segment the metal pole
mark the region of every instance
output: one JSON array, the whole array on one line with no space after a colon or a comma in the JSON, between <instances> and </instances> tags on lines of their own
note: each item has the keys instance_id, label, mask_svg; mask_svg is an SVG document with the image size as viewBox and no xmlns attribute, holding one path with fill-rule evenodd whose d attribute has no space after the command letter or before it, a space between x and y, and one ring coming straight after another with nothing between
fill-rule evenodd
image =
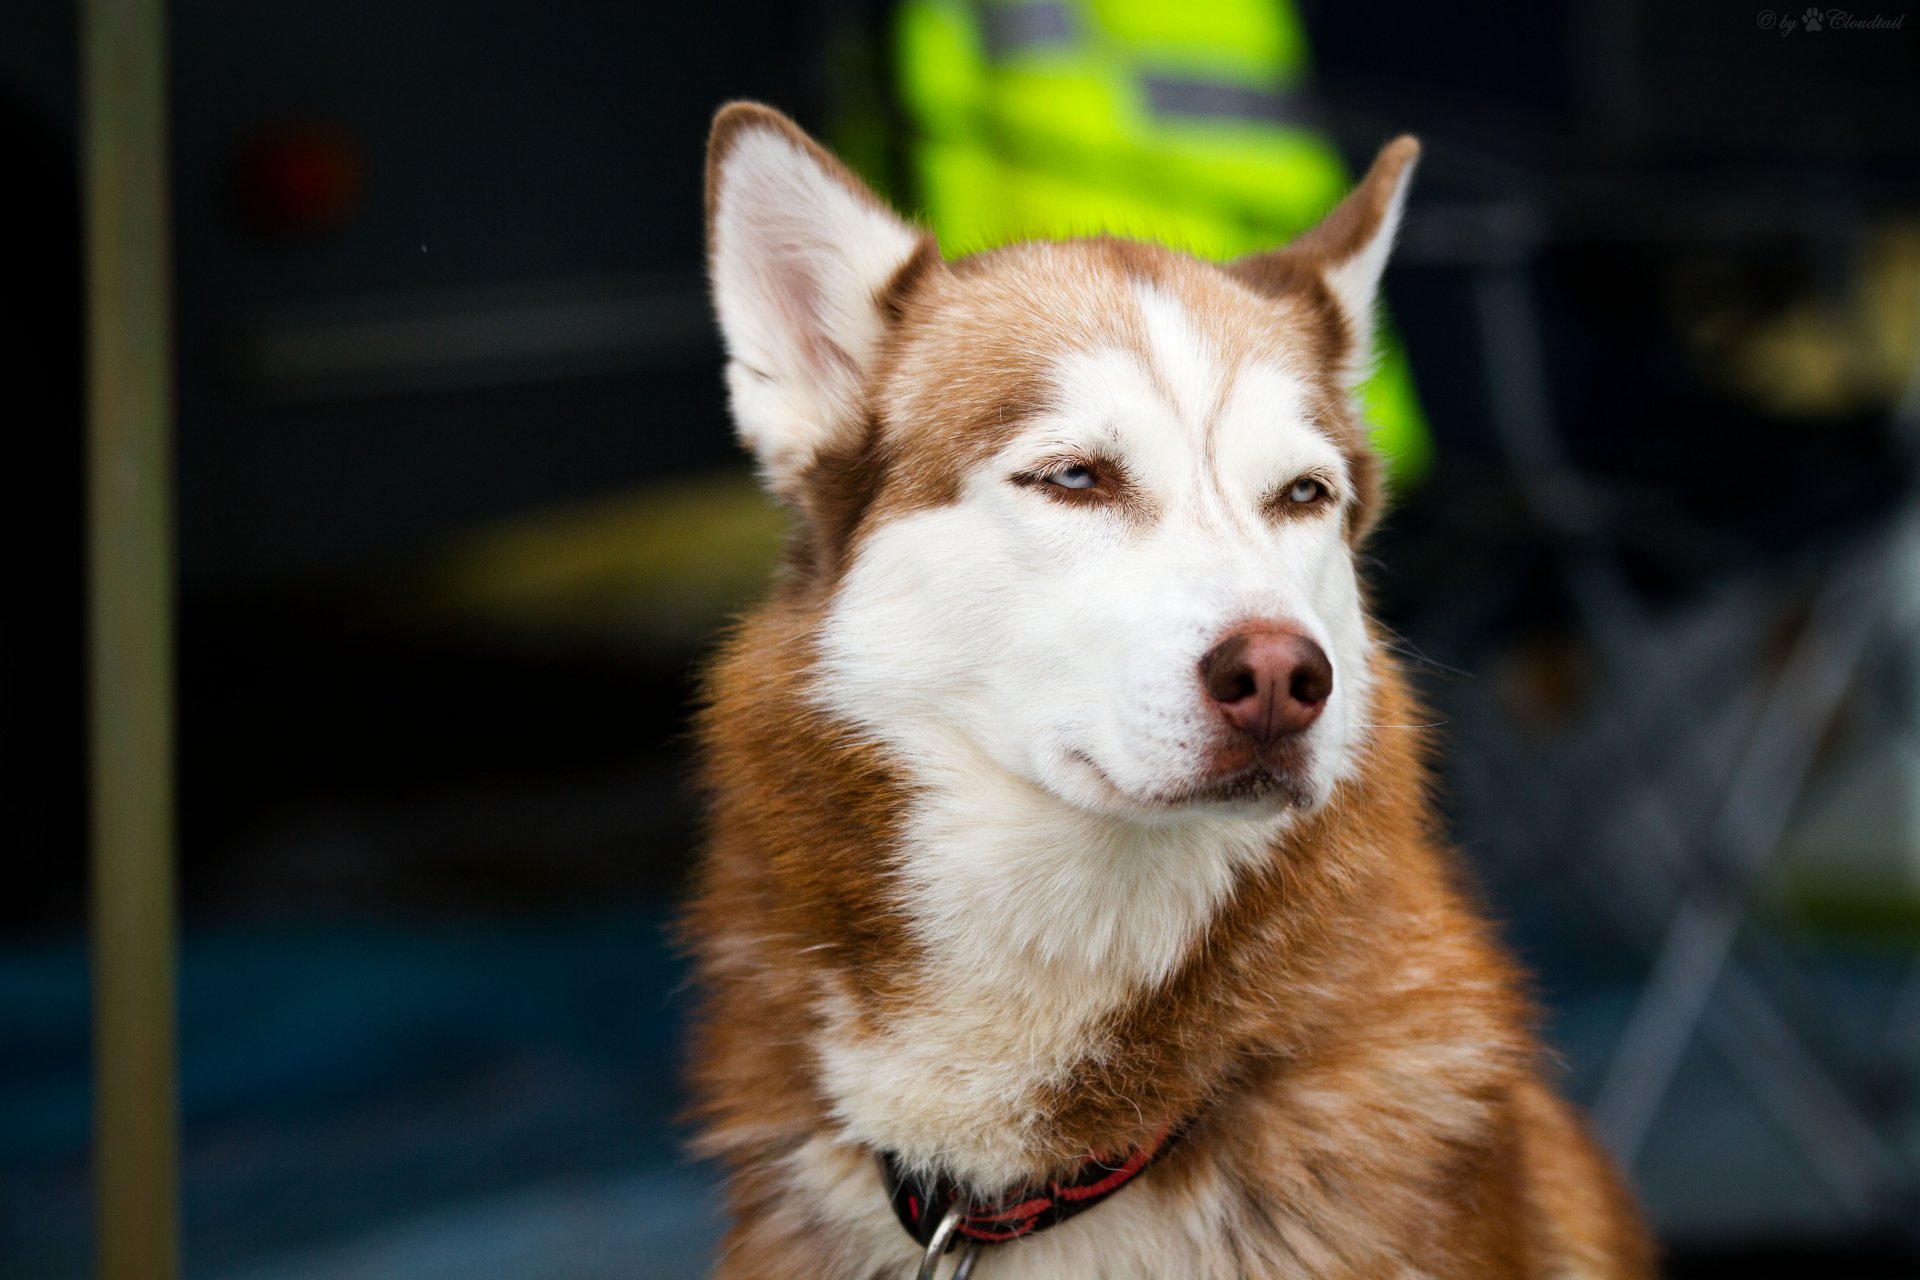
<instances>
[{"instance_id":1,"label":"metal pole","mask_svg":"<svg viewBox=\"0 0 1920 1280\"><path fill-rule=\"evenodd\" d=\"M97 1273L101 1280L172 1280L179 1274L173 888L171 467L172 369L164 22L162 0L81 0L82 98L87 271L90 690L93 849L92 868Z\"/></svg>"}]
</instances>

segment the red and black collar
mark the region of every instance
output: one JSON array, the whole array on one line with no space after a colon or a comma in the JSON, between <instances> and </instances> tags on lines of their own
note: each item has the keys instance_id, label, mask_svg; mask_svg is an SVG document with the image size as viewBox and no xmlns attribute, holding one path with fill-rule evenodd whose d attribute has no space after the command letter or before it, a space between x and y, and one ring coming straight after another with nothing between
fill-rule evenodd
<instances>
[{"instance_id":1,"label":"red and black collar","mask_svg":"<svg viewBox=\"0 0 1920 1280\"><path fill-rule=\"evenodd\" d=\"M998 1197L970 1205L958 1219L956 1237L983 1243L1002 1243L1043 1231L1108 1199L1177 1145L1187 1127L1184 1123L1166 1127L1150 1141L1119 1158L1090 1154L1074 1172L1062 1178L1017 1188ZM880 1154L896 1218L919 1245L928 1246L944 1214L961 1196L961 1186L944 1175L927 1178L906 1171L891 1152Z\"/></svg>"}]
</instances>

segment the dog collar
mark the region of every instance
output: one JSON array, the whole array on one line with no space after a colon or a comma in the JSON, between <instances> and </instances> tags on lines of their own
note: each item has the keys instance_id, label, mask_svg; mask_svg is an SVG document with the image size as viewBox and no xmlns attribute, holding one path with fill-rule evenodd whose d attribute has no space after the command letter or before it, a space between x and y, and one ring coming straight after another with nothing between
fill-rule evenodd
<instances>
[{"instance_id":1,"label":"dog collar","mask_svg":"<svg viewBox=\"0 0 1920 1280\"><path fill-rule=\"evenodd\" d=\"M1003 1243L1040 1232L1097 1205L1121 1189L1177 1145L1187 1125L1169 1125L1145 1145L1134 1148L1122 1159L1090 1154L1074 1172L1063 1178L1017 1188L991 1201L965 1204L954 1225L952 1238L984 1244ZM928 1247L948 1210L961 1200L960 1185L944 1175L928 1179L906 1171L892 1152L883 1152L880 1157L896 1218L919 1245Z\"/></svg>"}]
</instances>

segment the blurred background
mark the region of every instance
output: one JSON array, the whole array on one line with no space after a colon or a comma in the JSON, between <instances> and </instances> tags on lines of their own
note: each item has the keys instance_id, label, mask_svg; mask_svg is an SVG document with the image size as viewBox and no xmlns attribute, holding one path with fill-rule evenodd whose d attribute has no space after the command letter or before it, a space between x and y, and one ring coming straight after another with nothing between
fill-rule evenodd
<instances>
[{"instance_id":1,"label":"blurred background","mask_svg":"<svg viewBox=\"0 0 1920 1280\"><path fill-rule=\"evenodd\" d=\"M1537 974L1565 1082L1630 1169L1681 1276L1920 1276L1920 24L1907 2L1852 10L1594 0L1558 5L980 0L659 6L343 0L303 5L170 5L176 314L182 1095L186 1270L196 1280L680 1277L699 1275L717 1232L711 1172L683 1158L675 1119L682 967L663 931L697 838L683 729L702 647L763 585L782 527L731 442L702 278L700 180L705 125L719 102L750 95L785 107L958 252L1022 235L1114 227L1221 256L1280 241L1310 223L1392 133L1419 132L1427 150L1388 290L1393 334L1366 399L1393 461L1396 509L1370 550L1378 610L1442 724L1447 813L1498 919ZM0 313L8 397L0 656L0 1276L62 1280L91 1268L83 622L81 316L75 13L63 0L0 4L0 143L10 235Z\"/></svg>"}]
</instances>

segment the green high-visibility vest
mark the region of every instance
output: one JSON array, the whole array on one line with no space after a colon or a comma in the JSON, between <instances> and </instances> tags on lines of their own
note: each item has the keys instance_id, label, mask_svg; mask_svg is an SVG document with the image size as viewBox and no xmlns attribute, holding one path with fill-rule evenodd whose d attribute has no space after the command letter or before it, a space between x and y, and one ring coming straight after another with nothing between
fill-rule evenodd
<instances>
[{"instance_id":1,"label":"green high-visibility vest","mask_svg":"<svg viewBox=\"0 0 1920 1280\"><path fill-rule=\"evenodd\" d=\"M1197 4L1150 0L904 0L895 27L898 78L914 134L908 151L918 199L946 253L963 253L1023 239L1109 233L1153 240L1219 260L1273 246L1306 230L1336 203L1350 183L1343 161L1314 127L1303 91L1308 63L1304 33L1288 0L1213 0ZM1397 484L1410 484L1426 470L1432 449L1405 357L1387 334L1374 376L1361 388L1361 401Z\"/></svg>"}]
</instances>

